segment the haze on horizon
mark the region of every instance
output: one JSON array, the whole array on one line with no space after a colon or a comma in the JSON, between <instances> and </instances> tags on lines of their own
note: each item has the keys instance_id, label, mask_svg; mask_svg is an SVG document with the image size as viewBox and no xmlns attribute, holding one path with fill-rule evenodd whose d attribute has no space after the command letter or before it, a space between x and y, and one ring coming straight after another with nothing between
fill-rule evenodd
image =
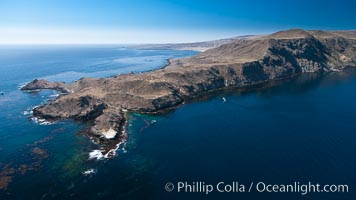
<instances>
[{"instance_id":1,"label":"haze on horizon","mask_svg":"<svg viewBox=\"0 0 356 200\"><path fill-rule=\"evenodd\" d=\"M356 29L356 18L354 12L356 2L352 0L341 0L337 1L325 0L301 0L297 2L290 2L279 0L268 1L260 0L241 0L233 2L226 0L213 1L209 0L154 0L150 1L138 0L122 0L118 1L112 0L103 1L95 0L55 0L51 1L41 0L28 1L24 0L0 0L0 44L97 44L164 43L192 42L218 39L250 34L265 34L284 29L296 28L334 30L347 30Z\"/></svg>"}]
</instances>

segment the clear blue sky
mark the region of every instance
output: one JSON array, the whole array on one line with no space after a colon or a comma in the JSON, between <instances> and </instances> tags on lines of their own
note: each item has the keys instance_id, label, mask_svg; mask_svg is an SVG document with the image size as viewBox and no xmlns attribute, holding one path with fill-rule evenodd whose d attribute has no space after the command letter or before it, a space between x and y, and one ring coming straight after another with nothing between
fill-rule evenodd
<instances>
[{"instance_id":1,"label":"clear blue sky","mask_svg":"<svg viewBox=\"0 0 356 200\"><path fill-rule=\"evenodd\" d=\"M237 0L233 1L221 0L212 1L208 0L30 0L0 0L0 43L125 43L186 42L222 38L238 35L268 33L278 30L291 28L320 29L356 29L356 0L351 0L296 0L292 1L284 0Z\"/></svg>"}]
</instances>

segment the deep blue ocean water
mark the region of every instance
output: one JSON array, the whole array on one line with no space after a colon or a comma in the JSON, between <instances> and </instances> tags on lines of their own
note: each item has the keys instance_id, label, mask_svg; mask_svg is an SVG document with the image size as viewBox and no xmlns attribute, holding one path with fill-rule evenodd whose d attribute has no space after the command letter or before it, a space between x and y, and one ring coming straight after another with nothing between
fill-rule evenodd
<instances>
[{"instance_id":1,"label":"deep blue ocean water","mask_svg":"<svg viewBox=\"0 0 356 200\"><path fill-rule=\"evenodd\" d=\"M307 74L288 80L255 86L244 90L229 90L205 96L195 101L189 102L173 111L159 116L147 116L133 113L129 116L128 139L125 148L119 149L116 157L105 160L88 160L88 153L98 147L87 138L77 133L84 125L72 121L62 122L46 126L37 124L29 120L26 111L52 97L56 92L47 90L35 93L22 92L18 90L19 86L35 78L45 78L51 80L70 82L85 76L96 77L105 77L120 73L147 71L163 66L168 58L194 55L196 52L187 51L127 49L113 46L40 46L36 47L0 47L0 91L5 92L0 98L0 187L7 188L0 190L0 199L206 199L356 199L356 105L356 70L351 69L344 71L319 75L315 74ZM178 193L176 189L172 192L166 192L164 187L167 182L177 183L179 181L188 182L203 181L208 184L215 184L221 181L228 183L235 181L248 185L252 181L256 183L261 181L272 184L289 184L295 181L325 184L348 184L349 193L315 193L304 195L297 193L220 193L214 192L208 195L204 193ZM92 168L96 173L86 176L81 173Z\"/></svg>"}]
</instances>

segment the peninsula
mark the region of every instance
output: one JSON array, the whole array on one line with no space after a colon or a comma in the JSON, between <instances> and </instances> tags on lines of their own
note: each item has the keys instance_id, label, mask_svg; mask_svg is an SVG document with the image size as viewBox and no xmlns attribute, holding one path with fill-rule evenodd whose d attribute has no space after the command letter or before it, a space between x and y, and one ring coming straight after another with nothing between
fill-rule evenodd
<instances>
[{"instance_id":1,"label":"peninsula","mask_svg":"<svg viewBox=\"0 0 356 200\"><path fill-rule=\"evenodd\" d=\"M307 31L299 29L282 31L269 35L238 39L211 49L189 58L171 59L169 65L159 70L136 74L126 74L108 78L83 78L71 84L49 82L45 80L35 80L24 86L21 90L55 89L64 92L64 94L34 109L32 114L36 117L52 121L66 119L78 120L90 123L87 133L103 142L123 138L126 121L125 112L155 113L178 106L187 100L203 93L228 87L243 87L264 82L291 77L304 73L316 73L342 70L348 67L356 67L356 31Z\"/></svg>"}]
</instances>

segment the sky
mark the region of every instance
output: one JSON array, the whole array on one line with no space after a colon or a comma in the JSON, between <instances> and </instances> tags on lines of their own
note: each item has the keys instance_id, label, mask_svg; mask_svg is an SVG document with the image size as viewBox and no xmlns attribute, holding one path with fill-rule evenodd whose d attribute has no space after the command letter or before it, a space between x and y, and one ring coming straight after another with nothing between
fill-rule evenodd
<instances>
[{"instance_id":1,"label":"sky","mask_svg":"<svg viewBox=\"0 0 356 200\"><path fill-rule=\"evenodd\" d=\"M266 34L281 30L293 28L334 30L356 29L356 0L350 0L254 0L154 0L26 0L0 0L0 44L125 44L148 43L170 43L203 41L250 34Z\"/></svg>"}]
</instances>

